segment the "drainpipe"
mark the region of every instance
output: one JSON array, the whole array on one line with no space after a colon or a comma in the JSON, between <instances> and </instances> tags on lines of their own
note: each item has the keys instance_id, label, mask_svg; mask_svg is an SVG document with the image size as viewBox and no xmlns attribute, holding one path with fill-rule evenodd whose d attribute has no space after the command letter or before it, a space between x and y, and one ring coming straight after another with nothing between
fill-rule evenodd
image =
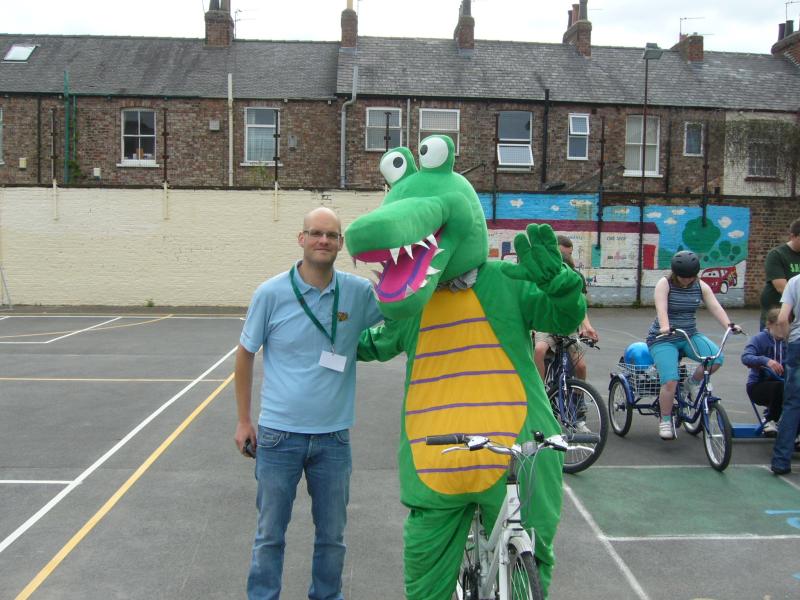
<instances>
[{"instance_id":1,"label":"drainpipe","mask_svg":"<svg viewBox=\"0 0 800 600\"><path fill-rule=\"evenodd\" d=\"M550 90L545 88L543 117L542 136L542 161L540 183L540 190L544 190L547 179L547 166L548 144L549 111L550 105Z\"/></svg>"},{"instance_id":2,"label":"drainpipe","mask_svg":"<svg viewBox=\"0 0 800 600\"><path fill-rule=\"evenodd\" d=\"M348 106L356 102L357 96L358 65L354 65L353 71L352 95L351 99L344 102L341 108L340 152L340 188L344 190L346 183L346 112Z\"/></svg>"},{"instance_id":3,"label":"drainpipe","mask_svg":"<svg viewBox=\"0 0 800 600\"><path fill-rule=\"evenodd\" d=\"M233 100L232 77L232 73L228 73L228 134L229 138L228 143L228 186L233 187L234 170L233 163L233 148L234 144L233 133Z\"/></svg>"}]
</instances>

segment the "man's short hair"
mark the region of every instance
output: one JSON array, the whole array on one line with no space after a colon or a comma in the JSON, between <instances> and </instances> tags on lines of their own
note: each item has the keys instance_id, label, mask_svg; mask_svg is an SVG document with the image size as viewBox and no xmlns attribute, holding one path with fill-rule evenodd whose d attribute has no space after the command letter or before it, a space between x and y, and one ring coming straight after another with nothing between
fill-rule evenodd
<instances>
[{"instance_id":1,"label":"man's short hair","mask_svg":"<svg viewBox=\"0 0 800 600\"><path fill-rule=\"evenodd\" d=\"M567 248L572 248L573 244L571 240L567 237L563 235L558 235L557 237L558 245ZM797 220L800 221L800 219Z\"/></svg>"},{"instance_id":2,"label":"man's short hair","mask_svg":"<svg viewBox=\"0 0 800 600\"><path fill-rule=\"evenodd\" d=\"M793 236L800 236L800 218L799 218L797 219L796 219L790 224L789 231Z\"/></svg>"}]
</instances>

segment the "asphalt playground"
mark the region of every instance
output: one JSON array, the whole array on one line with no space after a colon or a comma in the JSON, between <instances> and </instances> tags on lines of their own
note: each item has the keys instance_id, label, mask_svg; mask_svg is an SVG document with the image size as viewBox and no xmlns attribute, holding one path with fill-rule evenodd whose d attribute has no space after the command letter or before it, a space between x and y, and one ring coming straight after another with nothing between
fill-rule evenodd
<instances>
[{"instance_id":1,"label":"asphalt playground","mask_svg":"<svg viewBox=\"0 0 800 600\"><path fill-rule=\"evenodd\" d=\"M234 447L233 351L237 345L243 313L198 314L189 311L25 310L0 310L0 599L242 599L255 523L253 461L243 458ZM701 439L682 432L674 443L658 439L655 419L634 414L632 431L623 439L612 434L600 459L587 472L566 476L563 515L556 543L558 562L549 597L554 600L599 598L604 599L771 600L800 598L800 456L796 455L791 476L775 477L768 469L772 443L768 440L734 440L733 460L724 474L713 471L706 461ZM345 597L351 600L402 600L402 525L406 510L399 503L395 453L399 432L404 360L358 366L357 423L352 434L354 459L344 579ZM642 338L653 315L653 309L591 309L590 318L600 334L600 350L588 353L589 380L607 398L609 374L627 344ZM289 532L282 597L291 600L307 598L313 534L308 497L301 481ZM751 423L755 420L743 389L747 371L738 361L747 336L729 340L726 365L713 380L733 423ZM730 310L731 317L751 335L757 330L757 311ZM700 314L701 330L718 340L722 329L704 312Z\"/></svg>"}]
</instances>

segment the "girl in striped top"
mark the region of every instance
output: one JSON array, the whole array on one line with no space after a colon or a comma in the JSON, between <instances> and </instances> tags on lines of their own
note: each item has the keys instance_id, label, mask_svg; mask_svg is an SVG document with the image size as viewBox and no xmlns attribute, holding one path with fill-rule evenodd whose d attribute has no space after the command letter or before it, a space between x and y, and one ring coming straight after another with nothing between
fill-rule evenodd
<instances>
[{"instance_id":1,"label":"girl in striped top","mask_svg":"<svg viewBox=\"0 0 800 600\"><path fill-rule=\"evenodd\" d=\"M697 277L700 267L699 259L695 253L688 251L679 251L672 257L670 275L660 279L655 287L654 298L657 316L648 332L647 343L659 374L661 385L659 397L660 414L659 435L664 440L676 439L676 433L671 413L678 379L679 353L700 362L683 336L669 333L671 327L680 328L687 332L698 351L706 356L715 354L719 349L711 340L697 330L696 312L702 301L714 317L724 326L733 325L709 286ZM693 393L702 379L702 366L698 365L692 376L687 378L687 387ZM714 362L711 368L713 374L722 364L724 358L721 354Z\"/></svg>"}]
</instances>

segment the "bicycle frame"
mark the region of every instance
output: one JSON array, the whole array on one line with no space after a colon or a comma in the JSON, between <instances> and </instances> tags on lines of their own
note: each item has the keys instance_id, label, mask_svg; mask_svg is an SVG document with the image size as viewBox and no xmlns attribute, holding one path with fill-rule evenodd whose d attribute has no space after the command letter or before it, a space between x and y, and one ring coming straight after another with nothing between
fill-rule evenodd
<instances>
[{"instance_id":1,"label":"bicycle frame","mask_svg":"<svg viewBox=\"0 0 800 600\"><path fill-rule=\"evenodd\" d=\"M509 563L508 546L513 543L520 553L527 551L533 553L534 549L531 534L523 527L521 517L521 507L517 487L517 478L509 475L506 484L506 492L502 506L489 536L485 536L481 521L481 511L478 505L473 516L472 530L475 534L481 566L479 570L479 598L494 599L494 590L495 578L499 576L500 599L504 600L508 585L507 570L499 568ZM512 454L512 462L509 468L515 467L516 458Z\"/></svg>"},{"instance_id":2,"label":"bicycle frame","mask_svg":"<svg viewBox=\"0 0 800 600\"><path fill-rule=\"evenodd\" d=\"M699 358L703 369L703 378L698 388L695 398L688 401L683 393L680 381L678 383L675 396L677 403L678 415L681 420L693 424L702 416L704 428L708 429L708 420L709 404L720 401L718 397L712 395L713 388L710 381L711 373L710 369L713 362L721 355L728 338L733 331L729 326L722 338L718 351L714 355L706 356L700 355L690 336L684 330L676 328L672 330L684 337L695 355ZM684 416L680 411L687 408L691 411L690 416ZM686 377L692 377L690 372Z\"/></svg>"}]
</instances>

